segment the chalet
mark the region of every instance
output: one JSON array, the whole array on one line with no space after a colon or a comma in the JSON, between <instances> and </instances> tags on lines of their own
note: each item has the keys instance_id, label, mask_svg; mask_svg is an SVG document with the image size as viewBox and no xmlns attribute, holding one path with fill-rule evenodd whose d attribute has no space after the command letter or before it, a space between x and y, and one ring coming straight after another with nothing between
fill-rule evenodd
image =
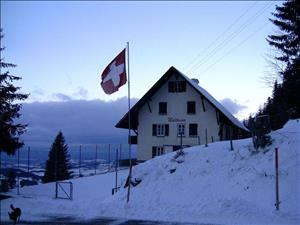
<instances>
[{"instance_id":1,"label":"chalet","mask_svg":"<svg viewBox=\"0 0 300 225\"><path fill-rule=\"evenodd\" d=\"M137 144L137 157L138 161L144 161L159 155L177 150L183 146L192 146L217 141L241 138L248 134L248 129L230 113L215 99L204 89L199 85L197 79L190 79L175 68L171 67L150 89L130 110L131 122L131 128L137 135L130 138L132 144ZM116 125L117 128L124 128L128 129L128 111L121 120Z\"/></svg>"}]
</instances>

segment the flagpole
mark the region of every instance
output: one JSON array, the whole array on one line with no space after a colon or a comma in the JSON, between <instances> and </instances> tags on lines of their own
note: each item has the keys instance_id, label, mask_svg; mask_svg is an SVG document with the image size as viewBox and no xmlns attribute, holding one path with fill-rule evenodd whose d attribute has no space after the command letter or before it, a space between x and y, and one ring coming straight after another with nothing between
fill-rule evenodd
<instances>
[{"instance_id":1,"label":"flagpole","mask_svg":"<svg viewBox=\"0 0 300 225\"><path fill-rule=\"evenodd\" d=\"M127 202L127 203L129 202L130 194L131 179L132 169L131 152L131 124L130 107L130 76L129 59L129 42L127 42L127 68L128 86L128 125L128 134L129 152L129 167L128 184Z\"/></svg>"}]
</instances>

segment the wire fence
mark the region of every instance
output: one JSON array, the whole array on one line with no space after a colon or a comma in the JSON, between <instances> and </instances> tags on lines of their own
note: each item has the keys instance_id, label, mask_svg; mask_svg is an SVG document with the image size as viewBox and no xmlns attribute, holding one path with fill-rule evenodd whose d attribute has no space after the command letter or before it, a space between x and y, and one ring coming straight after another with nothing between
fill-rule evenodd
<instances>
[{"instance_id":1,"label":"wire fence","mask_svg":"<svg viewBox=\"0 0 300 225\"><path fill-rule=\"evenodd\" d=\"M72 176L73 178L77 177L88 176L110 172L115 170L117 164L119 168L127 168L128 164L129 148L127 144L68 144L68 152L70 156L70 160ZM41 182L44 175L46 162L48 158L50 147L36 147L26 146L17 151L15 155L11 156L1 153L0 174L2 178L9 176L10 171L14 171L17 181L17 186L24 186L36 184ZM132 148L132 158L135 158L136 154L136 149Z\"/></svg>"}]
</instances>

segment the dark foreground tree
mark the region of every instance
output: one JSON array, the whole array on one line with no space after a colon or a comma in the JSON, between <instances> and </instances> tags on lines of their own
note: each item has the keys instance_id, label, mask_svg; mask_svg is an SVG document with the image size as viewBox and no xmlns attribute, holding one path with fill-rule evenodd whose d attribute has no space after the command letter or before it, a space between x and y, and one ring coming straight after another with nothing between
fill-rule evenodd
<instances>
[{"instance_id":1,"label":"dark foreground tree","mask_svg":"<svg viewBox=\"0 0 300 225\"><path fill-rule=\"evenodd\" d=\"M268 43L276 49L277 55L274 60L279 60L285 64L285 68L277 74L282 78L282 83L275 82L273 90L272 98L269 98L263 109L256 115L268 114L270 117L272 131L280 128L290 119L300 118L300 43L300 1L296 0L288 0L281 5L276 7L276 12L272 14L275 18L270 20L274 23L279 30L273 35L269 35L267 39Z\"/></svg>"},{"instance_id":2,"label":"dark foreground tree","mask_svg":"<svg viewBox=\"0 0 300 225\"><path fill-rule=\"evenodd\" d=\"M299 19L300 13L300 2L297 0L288 0L281 5L283 6L276 6L276 12L271 14L276 18L269 20L275 25L276 25L279 30L276 34L268 36L267 40L270 45L275 47L279 52L275 58L287 64L287 66L294 63L294 59L299 58L300 52L300 17Z\"/></svg>"},{"instance_id":3,"label":"dark foreground tree","mask_svg":"<svg viewBox=\"0 0 300 225\"><path fill-rule=\"evenodd\" d=\"M62 180L65 180L71 178L71 174L70 169L71 169L70 156L68 152L68 147L66 143L65 145L65 139L61 131L60 131L56 137L52 145L48 155L48 159L46 163L46 168L44 176L42 179L44 183Z\"/></svg>"},{"instance_id":4,"label":"dark foreground tree","mask_svg":"<svg viewBox=\"0 0 300 225\"><path fill-rule=\"evenodd\" d=\"M4 47L1 46L0 51L1 55L0 62L0 121L0 151L6 152L9 155L14 155L17 149L21 148L25 144L19 139L20 135L24 133L26 129L26 125L21 124L14 121L21 116L20 111L22 105L19 103L15 103L15 100L19 102L26 99L29 95L18 93L21 87L14 87L13 82L21 79L21 77L15 76L10 74L8 68L16 67L16 64L6 63L5 64L2 54ZM0 28L0 40L3 38L2 31Z\"/></svg>"}]
</instances>

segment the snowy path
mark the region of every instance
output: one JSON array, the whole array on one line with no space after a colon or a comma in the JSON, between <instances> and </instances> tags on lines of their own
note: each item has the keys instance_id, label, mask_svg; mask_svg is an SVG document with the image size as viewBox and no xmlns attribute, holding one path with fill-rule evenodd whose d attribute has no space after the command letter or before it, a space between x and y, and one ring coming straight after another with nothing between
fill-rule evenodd
<instances>
[{"instance_id":1,"label":"snowy path","mask_svg":"<svg viewBox=\"0 0 300 225\"><path fill-rule=\"evenodd\" d=\"M46 222L42 222L40 221L36 222L26 221L18 223L18 225L82 225L80 224L86 225L209 225L203 223L202 224L198 223L186 223L170 222L160 221L132 220L120 219L106 218L96 219L85 221L79 221L75 219L69 218L66 219L62 218L63 219L58 219ZM10 225L13 223L9 222L4 222L0 224L6 225ZM208 224L210 225L214 225L212 224Z\"/></svg>"}]
</instances>

